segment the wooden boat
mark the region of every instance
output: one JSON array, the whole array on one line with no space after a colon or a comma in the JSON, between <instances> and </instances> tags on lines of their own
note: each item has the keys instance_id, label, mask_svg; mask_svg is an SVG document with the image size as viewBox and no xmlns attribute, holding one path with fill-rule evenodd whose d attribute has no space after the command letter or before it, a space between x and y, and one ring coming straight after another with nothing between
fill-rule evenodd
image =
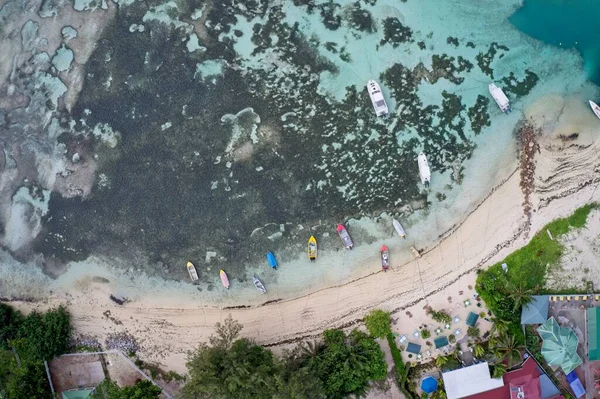
<instances>
[{"instance_id":1,"label":"wooden boat","mask_svg":"<svg viewBox=\"0 0 600 399\"><path fill-rule=\"evenodd\" d=\"M340 237L345 248L351 250L353 247L353 242L348 232L345 227L341 224L337 224L337 230L338 234Z\"/></svg>"},{"instance_id":2,"label":"wooden boat","mask_svg":"<svg viewBox=\"0 0 600 399\"><path fill-rule=\"evenodd\" d=\"M315 261L317 258L317 242L314 236L311 236L308 241L308 257L311 261Z\"/></svg>"},{"instance_id":3,"label":"wooden boat","mask_svg":"<svg viewBox=\"0 0 600 399\"><path fill-rule=\"evenodd\" d=\"M221 281L222 281L223 286L227 289L230 287L230 283L227 275L225 271L224 270L220 270L219 272Z\"/></svg>"},{"instance_id":4,"label":"wooden boat","mask_svg":"<svg viewBox=\"0 0 600 399\"><path fill-rule=\"evenodd\" d=\"M189 274L192 281L193 282L195 282L199 280L199 279L196 268L195 267L192 262L188 261L187 264L187 269Z\"/></svg>"},{"instance_id":5,"label":"wooden boat","mask_svg":"<svg viewBox=\"0 0 600 399\"><path fill-rule=\"evenodd\" d=\"M253 276L253 282L255 286L258 290L260 292L263 294L266 293L266 289L263 284L257 276Z\"/></svg>"},{"instance_id":6,"label":"wooden boat","mask_svg":"<svg viewBox=\"0 0 600 399\"><path fill-rule=\"evenodd\" d=\"M268 251L266 255L266 257L271 268L276 269L277 265L277 262L274 255L271 251Z\"/></svg>"},{"instance_id":7,"label":"wooden boat","mask_svg":"<svg viewBox=\"0 0 600 399\"><path fill-rule=\"evenodd\" d=\"M382 269L385 273L389 268L389 251L387 246L383 245L380 250L381 261L382 265Z\"/></svg>"},{"instance_id":8,"label":"wooden boat","mask_svg":"<svg viewBox=\"0 0 600 399\"><path fill-rule=\"evenodd\" d=\"M595 115L600 119L600 106L594 102L590 100L589 99L589 103Z\"/></svg>"},{"instance_id":9,"label":"wooden boat","mask_svg":"<svg viewBox=\"0 0 600 399\"><path fill-rule=\"evenodd\" d=\"M406 235L405 231L399 221L395 219L393 219L393 225L400 237L406 239Z\"/></svg>"},{"instance_id":10,"label":"wooden boat","mask_svg":"<svg viewBox=\"0 0 600 399\"><path fill-rule=\"evenodd\" d=\"M413 246L412 245L411 250L412 252L415 257L416 258L420 258L421 256L420 252Z\"/></svg>"}]
</instances>

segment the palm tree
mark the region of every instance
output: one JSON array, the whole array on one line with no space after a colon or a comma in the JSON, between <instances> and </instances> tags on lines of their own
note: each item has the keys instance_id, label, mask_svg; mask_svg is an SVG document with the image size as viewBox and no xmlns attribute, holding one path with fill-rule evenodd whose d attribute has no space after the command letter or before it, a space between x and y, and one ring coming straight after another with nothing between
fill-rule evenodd
<instances>
[{"instance_id":1,"label":"palm tree","mask_svg":"<svg viewBox=\"0 0 600 399\"><path fill-rule=\"evenodd\" d=\"M535 292L532 288L527 288L523 283L520 283L518 287L511 284L508 287L509 291L509 297L514 303L513 311L518 312L523 306L528 304L533 301L533 297L532 297Z\"/></svg>"},{"instance_id":2,"label":"palm tree","mask_svg":"<svg viewBox=\"0 0 600 399\"><path fill-rule=\"evenodd\" d=\"M473 354L477 359L485 354L485 350L484 346L480 343L475 343L473 347Z\"/></svg>"},{"instance_id":3,"label":"palm tree","mask_svg":"<svg viewBox=\"0 0 600 399\"><path fill-rule=\"evenodd\" d=\"M439 368L441 368L449 362L449 356L438 356L436 359L436 366Z\"/></svg>"},{"instance_id":4,"label":"palm tree","mask_svg":"<svg viewBox=\"0 0 600 399\"><path fill-rule=\"evenodd\" d=\"M492 336L497 335L501 335L507 332L508 332L508 328L510 324L508 321L495 317L491 317L491 322L493 323L491 328L490 331L490 335Z\"/></svg>"},{"instance_id":5,"label":"palm tree","mask_svg":"<svg viewBox=\"0 0 600 399\"><path fill-rule=\"evenodd\" d=\"M512 367L513 360L520 361L522 352L525 348L522 344L518 343L514 336L505 333L497 337L493 342L494 347L493 350L496 355L502 360L507 359L508 361L508 365Z\"/></svg>"},{"instance_id":6,"label":"palm tree","mask_svg":"<svg viewBox=\"0 0 600 399\"><path fill-rule=\"evenodd\" d=\"M443 379L439 379L438 384L437 390L431 394L430 399L447 399L447 395L444 386Z\"/></svg>"},{"instance_id":7,"label":"palm tree","mask_svg":"<svg viewBox=\"0 0 600 399\"><path fill-rule=\"evenodd\" d=\"M493 378L500 378L505 374L507 370L507 366L503 363L495 363L497 364L493 364L492 377Z\"/></svg>"}]
</instances>

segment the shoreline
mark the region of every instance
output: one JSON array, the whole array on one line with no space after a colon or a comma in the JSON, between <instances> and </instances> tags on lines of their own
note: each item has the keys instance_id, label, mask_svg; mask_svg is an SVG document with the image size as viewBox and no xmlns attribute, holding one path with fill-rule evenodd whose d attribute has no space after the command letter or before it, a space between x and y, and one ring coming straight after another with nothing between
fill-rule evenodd
<instances>
[{"instance_id":1,"label":"shoreline","mask_svg":"<svg viewBox=\"0 0 600 399\"><path fill-rule=\"evenodd\" d=\"M186 353L213 334L215 322L223 321L229 313L243 325L242 336L253 339L259 344L276 349L303 339L320 337L325 328L344 328L359 325L366 313L377 307L390 312L400 325L406 316L399 312L426 302L441 302L443 295L462 289L466 280L474 279L476 270L500 260L510 253L526 244L535 232L554 219L566 216L583 204L600 200L600 191L596 190L600 180L600 160L596 155L600 147L592 134L590 141L564 144L555 137L562 130L554 127L537 138L540 150L535 159L535 188L531 195L532 212L530 222L524 211L520 176L517 169L498 185L454 228L443 233L438 243L423 253L421 258L396 266L384 274L380 271L300 296L247 308L200 307L192 305L183 298L166 300L159 306L160 299L153 296L120 306L108 299L108 285L93 284L61 294L54 294L45 301L36 303L11 301L14 306L26 312L36 309L45 309L65 302L72 314L75 333L104 339L108 333L127 332L136 337L140 345L139 355L143 360L158 362L164 367L184 373ZM363 262L363 268L378 267L379 258Z\"/></svg>"}]
</instances>

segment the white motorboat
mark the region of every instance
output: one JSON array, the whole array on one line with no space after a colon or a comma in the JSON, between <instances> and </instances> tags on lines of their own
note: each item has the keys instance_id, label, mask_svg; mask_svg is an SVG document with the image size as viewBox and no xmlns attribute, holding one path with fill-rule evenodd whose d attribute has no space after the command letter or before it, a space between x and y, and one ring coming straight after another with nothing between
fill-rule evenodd
<instances>
[{"instance_id":1,"label":"white motorboat","mask_svg":"<svg viewBox=\"0 0 600 399\"><path fill-rule=\"evenodd\" d=\"M424 185L428 186L430 182L431 176L430 168L429 168L427 159L424 153L420 153L418 157L418 162L419 172L421 180Z\"/></svg>"},{"instance_id":2,"label":"white motorboat","mask_svg":"<svg viewBox=\"0 0 600 399\"><path fill-rule=\"evenodd\" d=\"M590 100L589 99L589 103L595 115L600 119L600 106L594 102Z\"/></svg>"},{"instance_id":3,"label":"white motorboat","mask_svg":"<svg viewBox=\"0 0 600 399\"><path fill-rule=\"evenodd\" d=\"M401 238L406 238L406 234L405 231L399 221L395 219L393 219L393 225L395 229Z\"/></svg>"},{"instance_id":4,"label":"white motorboat","mask_svg":"<svg viewBox=\"0 0 600 399\"><path fill-rule=\"evenodd\" d=\"M504 93L501 88L498 87L494 84L489 84L489 91L492 96L499 107L502 111L507 114L512 111L509 101L507 97Z\"/></svg>"},{"instance_id":5,"label":"white motorboat","mask_svg":"<svg viewBox=\"0 0 600 399\"><path fill-rule=\"evenodd\" d=\"M377 116L387 116L389 112L387 104L383 96L383 94L378 83L373 80L369 80L367 84L367 88L371 101Z\"/></svg>"}]
</instances>

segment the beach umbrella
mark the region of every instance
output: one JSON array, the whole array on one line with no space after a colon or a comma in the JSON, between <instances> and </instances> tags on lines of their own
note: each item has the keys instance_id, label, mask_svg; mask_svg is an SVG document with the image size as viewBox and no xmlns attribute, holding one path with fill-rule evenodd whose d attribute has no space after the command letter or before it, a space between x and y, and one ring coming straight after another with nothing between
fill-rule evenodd
<instances>
[{"instance_id":1,"label":"beach umbrella","mask_svg":"<svg viewBox=\"0 0 600 399\"><path fill-rule=\"evenodd\" d=\"M438 381L434 378L431 376L427 376L421 380L421 382L420 386L422 391L428 394L430 394L437 390L438 385Z\"/></svg>"}]
</instances>

